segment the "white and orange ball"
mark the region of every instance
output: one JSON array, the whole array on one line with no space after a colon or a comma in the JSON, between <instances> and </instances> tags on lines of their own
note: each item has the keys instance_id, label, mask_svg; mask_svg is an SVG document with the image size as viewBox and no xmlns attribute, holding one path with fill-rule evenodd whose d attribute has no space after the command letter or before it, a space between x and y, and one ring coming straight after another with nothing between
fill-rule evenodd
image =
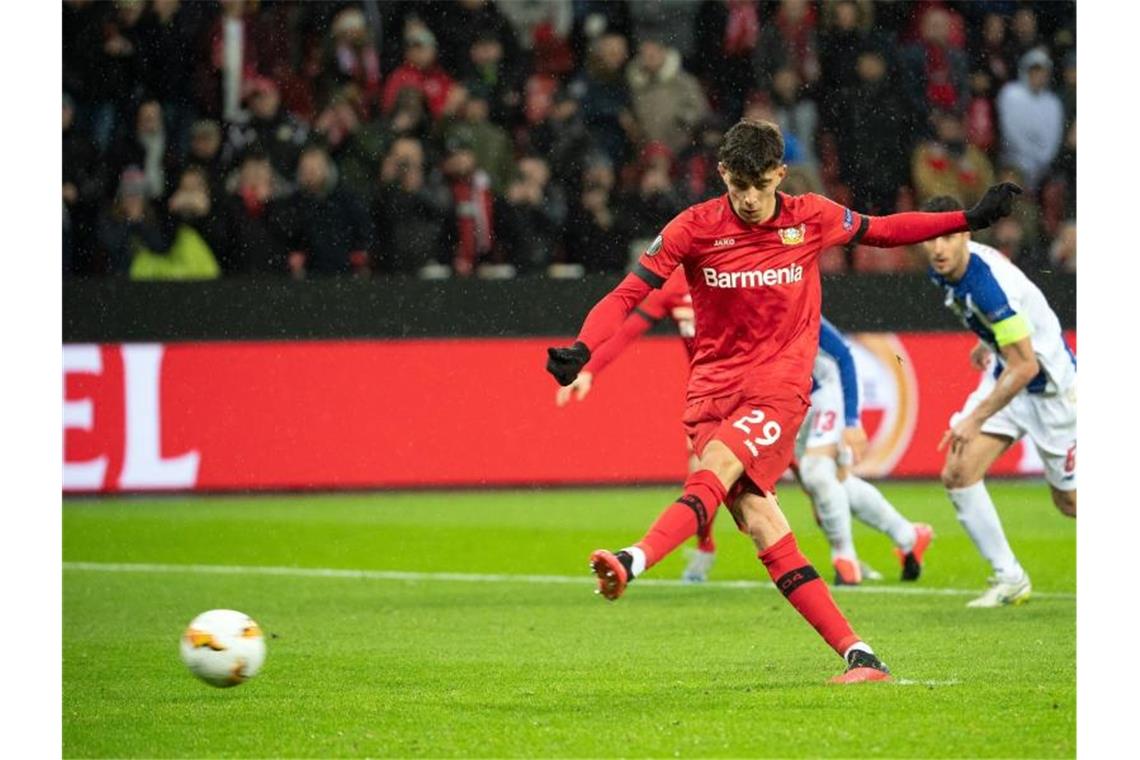
<instances>
[{"instance_id":1,"label":"white and orange ball","mask_svg":"<svg viewBox=\"0 0 1140 760\"><path fill-rule=\"evenodd\" d=\"M241 684L253 677L260 670L266 655L265 637L259 625L246 614L234 610L216 609L202 613L192 620L182 635L180 647L182 659L192 673L207 683L217 687L228 687Z\"/></svg>"}]
</instances>

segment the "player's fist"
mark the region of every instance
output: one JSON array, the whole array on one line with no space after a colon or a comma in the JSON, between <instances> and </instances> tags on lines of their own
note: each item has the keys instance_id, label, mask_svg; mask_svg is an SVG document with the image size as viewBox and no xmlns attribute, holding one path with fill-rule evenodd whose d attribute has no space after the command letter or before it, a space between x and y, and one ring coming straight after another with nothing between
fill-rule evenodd
<instances>
[{"instance_id":1,"label":"player's fist","mask_svg":"<svg viewBox=\"0 0 1140 760\"><path fill-rule=\"evenodd\" d=\"M1011 212L1014 197L1022 192L1022 188L1013 182L1003 182L989 188L976 205L965 211L965 217L970 230L984 229L1003 217L1008 216Z\"/></svg>"},{"instance_id":2,"label":"player's fist","mask_svg":"<svg viewBox=\"0 0 1140 760\"><path fill-rule=\"evenodd\" d=\"M868 437L862 425L857 425L850 427L845 427L842 433L843 442L851 453L851 464L856 464L862 461L868 445Z\"/></svg>"},{"instance_id":3,"label":"player's fist","mask_svg":"<svg viewBox=\"0 0 1140 760\"><path fill-rule=\"evenodd\" d=\"M554 376L560 385L565 386L573 382L582 368L589 361L590 351L584 343L577 341L572 346L565 348L548 348L548 358L546 366L547 371Z\"/></svg>"}]
</instances>

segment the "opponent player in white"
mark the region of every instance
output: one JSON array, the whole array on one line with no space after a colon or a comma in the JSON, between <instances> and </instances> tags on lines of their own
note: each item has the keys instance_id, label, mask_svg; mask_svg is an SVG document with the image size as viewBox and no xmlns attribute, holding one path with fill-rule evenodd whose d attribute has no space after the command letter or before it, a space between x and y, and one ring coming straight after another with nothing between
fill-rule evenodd
<instances>
[{"instance_id":1,"label":"opponent player in white","mask_svg":"<svg viewBox=\"0 0 1140 760\"><path fill-rule=\"evenodd\" d=\"M1028 436L1041 457L1054 504L1065 516L1076 517L1076 360L1064 340L1061 325L1040 290L1000 252L971 240L969 231L939 237L921 244L929 262L931 279L943 292L944 302L980 340L970 358L979 371L994 365L951 421L938 449L950 445L941 477L958 518L984 558L990 562L994 573L987 591L967 604L971 607L995 607L1020 604L1031 595L1030 578L1013 553L983 479L991 464L1018 439ZM951 211L962 207L953 199L943 195L926 202L924 211Z\"/></svg>"},{"instance_id":2,"label":"opponent player in white","mask_svg":"<svg viewBox=\"0 0 1140 760\"><path fill-rule=\"evenodd\" d=\"M800 482L812 500L822 530L829 541L836 585L859 585L867 568L858 560L852 537L851 516L890 536L902 564L901 580L916 581L921 573L923 556L933 537L933 530L928 524L912 523L900 514L874 486L855 475L849 467L861 459L867 445L867 437L860 420L859 390L854 358L844 337L827 319L821 317L819 349L812 372L811 408L799 431L796 450Z\"/></svg>"}]
</instances>

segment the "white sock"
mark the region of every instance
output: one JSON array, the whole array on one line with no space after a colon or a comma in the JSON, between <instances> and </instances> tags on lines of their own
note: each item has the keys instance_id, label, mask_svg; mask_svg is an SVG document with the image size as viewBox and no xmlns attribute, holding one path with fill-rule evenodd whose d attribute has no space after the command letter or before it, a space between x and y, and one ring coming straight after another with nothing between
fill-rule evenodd
<instances>
[{"instance_id":1,"label":"white sock","mask_svg":"<svg viewBox=\"0 0 1140 760\"><path fill-rule=\"evenodd\" d=\"M858 641L846 649L843 655L844 660L848 660L848 655L853 651L858 650L867 652L869 654L874 654L873 651L869 645L862 641Z\"/></svg>"},{"instance_id":2,"label":"white sock","mask_svg":"<svg viewBox=\"0 0 1140 760\"><path fill-rule=\"evenodd\" d=\"M846 491L837 479L837 466L833 459L816 456L806 456L801 459L800 466L801 478L804 486L814 501L822 529L829 542L833 560L840 557L856 561L856 553L852 538L851 523L851 509Z\"/></svg>"},{"instance_id":3,"label":"white sock","mask_svg":"<svg viewBox=\"0 0 1140 760\"><path fill-rule=\"evenodd\" d=\"M631 573L632 577L636 577L643 573L646 567L646 556L644 551L640 548L636 546L631 546L620 550L628 553L632 557L631 568Z\"/></svg>"},{"instance_id":4,"label":"white sock","mask_svg":"<svg viewBox=\"0 0 1140 760\"><path fill-rule=\"evenodd\" d=\"M982 480L972 486L958 489L947 489L947 494L957 511L958 519L984 558L989 561L997 577L1004 582L1015 582L1024 575L1024 571L1014 555L1007 541L997 511Z\"/></svg>"},{"instance_id":5,"label":"white sock","mask_svg":"<svg viewBox=\"0 0 1140 760\"><path fill-rule=\"evenodd\" d=\"M876 487L851 473L842 483L848 495L852 514L867 525L889 536L896 546L904 552L908 552L914 547L917 537L913 524L903 516L893 507Z\"/></svg>"}]
</instances>

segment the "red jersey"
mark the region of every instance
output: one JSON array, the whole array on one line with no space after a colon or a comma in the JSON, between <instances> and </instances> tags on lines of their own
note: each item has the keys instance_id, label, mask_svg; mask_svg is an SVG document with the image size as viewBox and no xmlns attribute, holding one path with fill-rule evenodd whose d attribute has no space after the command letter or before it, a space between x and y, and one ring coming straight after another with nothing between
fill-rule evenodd
<instances>
[{"instance_id":1,"label":"red jersey","mask_svg":"<svg viewBox=\"0 0 1140 760\"><path fill-rule=\"evenodd\" d=\"M656 288L664 285L677 268L683 269L696 317L687 401L783 387L810 396L811 370L817 350L820 325L821 295L818 261L821 250L849 242L865 229L867 219L817 194L790 196L777 191L775 213L769 221L754 225L746 224L734 213L727 195L692 206L669 222L635 267L634 273Z\"/></svg>"}]
</instances>

